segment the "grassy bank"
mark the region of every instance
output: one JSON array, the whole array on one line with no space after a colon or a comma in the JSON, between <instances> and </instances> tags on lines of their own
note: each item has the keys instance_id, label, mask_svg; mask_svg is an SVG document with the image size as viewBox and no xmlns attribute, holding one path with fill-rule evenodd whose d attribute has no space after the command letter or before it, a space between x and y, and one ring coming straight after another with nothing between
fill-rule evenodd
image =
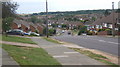
<instances>
[{"instance_id":1,"label":"grassy bank","mask_svg":"<svg viewBox=\"0 0 120 67\"><path fill-rule=\"evenodd\" d=\"M44 37L42 38L50 42L52 42L58 44L62 44L62 43L56 40L51 38Z\"/></svg>"},{"instance_id":2,"label":"grassy bank","mask_svg":"<svg viewBox=\"0 0 120 67\"><path fill-rule=\"evenodd\" d=\"M32 39L19 37L13 36L7 36L7 37L3 35L2 34L2 39L3 41L16 42L24 43L33 44L37 44L31 40Z\"/></svg>"},{"instance_id":3,"label":"grassy bank","mask_svg":"<svg viewBox=\"0 0 120 67\"><path fill-rule=\"evenodd\" d=\"M23 47L8 45L4 44L2 45L3 49L4 49L8 52L10 56L12 56L15 61L16 61L21 65L61 65L58 61L51 56L45 51L41 48L37 48Z\"/></svg>"},{"instance_id":4,"label":"grassy bank","mask_svg":"<svg viewBox=\"0 0 120 67\"><path fill-rule=\"evenodd\" d=\"M82 54L86 55L94 59L104 63L113 67L119 67L119 66L111 62L110 61L108 58L99 54L96 54L90 51L77 48L70 48L76 51L81 53Z\"/></svg>"}]
</instances>

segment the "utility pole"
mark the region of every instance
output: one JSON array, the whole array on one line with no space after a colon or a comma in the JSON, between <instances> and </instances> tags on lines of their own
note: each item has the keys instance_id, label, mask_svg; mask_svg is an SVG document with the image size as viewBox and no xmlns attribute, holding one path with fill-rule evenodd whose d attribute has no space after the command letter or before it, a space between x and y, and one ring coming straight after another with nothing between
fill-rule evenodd
<instances>
[{"instance_id":1,"label":"utility pole","mask_svg":"<svg viewBox=\"0 0 120 67\"><path fill-rule=\"evenodd\" d=\"M114 20L115 22L114 18L115 20L114 15L114 2L112 2L112 13L113 15L112 14L113 18L112 27L113 25L112 32L112 36L115 37L115 24Z\"/></svg>"},{"instance_id":2,"label":"utility pole","mask_svg":"<svg viewBox=\"0 0 120 67\"><path fill-rule=\"evenodd\" d=\"M46 37L48 38L49 37L48 32L48 5L47 0L46 1Z\"/></svg>"}]
</instances>

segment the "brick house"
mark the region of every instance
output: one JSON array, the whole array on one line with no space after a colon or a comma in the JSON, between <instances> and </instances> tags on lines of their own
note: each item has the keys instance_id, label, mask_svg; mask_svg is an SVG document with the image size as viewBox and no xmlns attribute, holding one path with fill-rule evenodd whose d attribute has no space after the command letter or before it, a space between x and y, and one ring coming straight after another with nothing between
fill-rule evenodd
<instances>
[{"instance_id":1,"label":"brick house","mask_svg":"<svg viewBox=\"0 0 120 67\"><path fill-rule=\"evenodd\" d=\"M112 30L113 28L113 14L114 14L114 20L115 24L114 22L115 26L116 34L120 33L118 32L119 22L120 24L119 20L119 17L118 16L120 13L115 13L111 13L110 15L102 17L103 18L98 19L90 25L89 25L87 29L90 31L94 32L98 32L99 29L108 29ZM101 35L99 34L103 35L106 33L99 32L98 34Z\"/></svg>"},{"instance_id":2,"label":"brick house","mask_svg":"<svg viewBox=\"0 0 120 67\"><path fill-rule=\"evenodd\" d=\"M72 21L60 20L49 20L49 24L48 25L54 24L58 24L58 26L60 29L62 24L66 24L68 28L69 29L73 29L74 27L78 27L79 25L83 26L85 25L81 22Z\"/></svg>"},{"instance_id":3,"label":"brick house","mask_svg":"<svg viewBox=\"0 0 120 67\"><path fill-rule=\"evenodd\" d=\"M40 34L43 34L43 26L42 26L39 24L37 24L37 29Z\"/></svg>"},{"instance_id":4,"label":"brick house","mask_svg":"<svg viewBox=\"0 0 120 67\"><path fill-rule=\"evenodd\" d=\"M11 27L13 29L20 29L24 31L24 32L28 32L29 28L29 26L28 22L21 20L19 20L15 19L12 24Z\"/></svg>"},{"instance_id":5,"label":"brick house","mask_svg":"<svg viewBox=\"0 0 120 67\"><path fill-rule=\"evenodd\" d=\"M30 32L28 31L35 32L36 32L36 30L42 33L43 30L42 29L43 27L39 25L39 26L35 24L31 23L33 22L28 22L21 20L19 20L15 19L12 24L11 27L11 29L20 29L24 31L25 32Z\"/></svg>"}]
</instances>

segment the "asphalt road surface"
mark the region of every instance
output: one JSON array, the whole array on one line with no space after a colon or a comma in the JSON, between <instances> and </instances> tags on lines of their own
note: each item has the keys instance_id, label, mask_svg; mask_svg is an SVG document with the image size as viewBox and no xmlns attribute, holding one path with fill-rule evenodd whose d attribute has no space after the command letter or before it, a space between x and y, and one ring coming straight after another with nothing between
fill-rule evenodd
<instances>
[{"instance_id":1,"label":"asphalt road surface","mask_svg":"<svg viewBox=\"0 0 120 67\"><path fill-rule=\"evenodd\" d=\"M118 48L120 48L120 46L117 45L120 45L118 42L118 38L107 37L93 36L76 36L66 35L62 35L60 36L54 36L53 38L63 41L73 43L78 45L84 47L92 49L95 49L109 53L117 56L119 55L120 57L120 53L118 53Z\"/></svg>"}]
</instances>

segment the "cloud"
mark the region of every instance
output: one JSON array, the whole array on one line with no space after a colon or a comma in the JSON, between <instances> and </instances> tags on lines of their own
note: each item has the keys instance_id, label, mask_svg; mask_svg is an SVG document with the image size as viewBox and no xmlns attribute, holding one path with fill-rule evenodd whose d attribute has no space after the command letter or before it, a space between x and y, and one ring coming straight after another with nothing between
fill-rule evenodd
<instances>
[{"instance_id":1,"label":"cloud","mask_svg":"<svg viewBox=\"0 0 120 67\"><path fill-rule=\"evenodd\" d=\"M86 10L90 9L88 10L97 9L112 9L112 2L115 2L115 8L118 8L118 4L119 0L47 0L48 1L49 11L71 11L82 10ZM12 0L15 2L19 2L18 3L20 6L18 10L16 11L20 12L24 12L22 13L28 12L26 13L31 12L44 12L45 10L45 4L46 0Z\"/></svg>"}]
</instances>

